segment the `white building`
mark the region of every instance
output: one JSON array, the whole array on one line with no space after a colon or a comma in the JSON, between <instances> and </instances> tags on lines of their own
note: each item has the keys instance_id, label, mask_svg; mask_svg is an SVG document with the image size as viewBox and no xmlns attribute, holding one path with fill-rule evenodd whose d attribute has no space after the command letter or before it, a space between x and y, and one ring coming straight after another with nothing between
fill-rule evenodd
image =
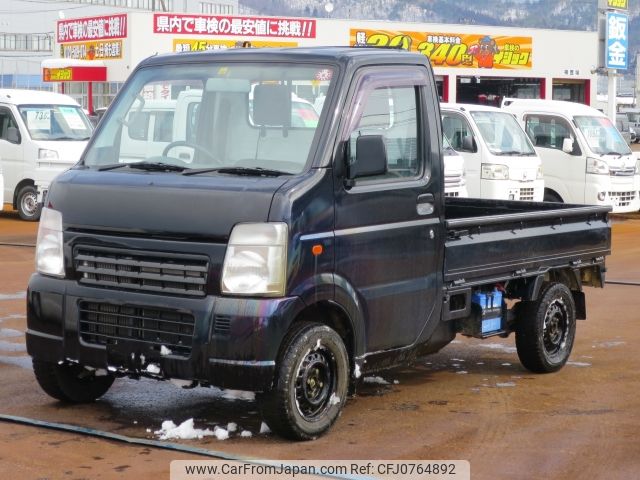
<instances>
[{"instance_id":1,"label":"white building","mask_svg":"<svg viewBox=\"0 0 640 480\"><path fill-rule=\"evenodd\" d=\"M189 14L158 12L131 12L88 18L70 18L57 21L55 51L60 57L72 60L101 60L106 68L106 82L99 82L94 90L94 107L105 106L140 61L153 54L160 53L229 48L248 41L254 47L341 45L399 46L430 55L438 81L439 91L442 101L498 104L503 97L562 99L591 104L596 100L596 74L598 39L596 32L567 31L478 26L374 21L244 16L233 14ZM63 82L65 76L57 73L53 76L61 83L60 89L75 96L87 106L86 89L75 83Z\"/></svg>"}]
</instances>

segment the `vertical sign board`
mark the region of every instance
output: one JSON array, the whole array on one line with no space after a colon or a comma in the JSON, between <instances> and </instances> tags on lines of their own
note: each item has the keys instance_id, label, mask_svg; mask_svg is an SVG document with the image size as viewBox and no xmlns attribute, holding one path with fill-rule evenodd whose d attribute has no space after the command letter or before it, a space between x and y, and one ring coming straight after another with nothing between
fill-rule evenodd
<instances>
[{"instance_id":1,"label":"vertical sign board","mask_svg":"<svg viewBox=\"0 0 640 480\"><path fill-rule=\"evenodd\" d=\"M608 11L606 15L606 31L605 44L606 48L605 55L605 67L611 69L619 69L626 70L628 66L628 25L629 27L628 15L618 12Z\"/></svg>"}]
</instances>

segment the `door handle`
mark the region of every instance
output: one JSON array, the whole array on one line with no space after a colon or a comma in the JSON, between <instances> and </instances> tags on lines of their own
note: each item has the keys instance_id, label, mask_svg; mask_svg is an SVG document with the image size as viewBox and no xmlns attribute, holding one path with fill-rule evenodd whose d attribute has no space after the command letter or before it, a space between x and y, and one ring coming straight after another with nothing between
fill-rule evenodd
<instances>
[{"instance_id":1,"label":"door handle","mask_svg":"<svg viewBox=\"0 0 640 480\"><path fill-rule=\"evenodd\" d=\"M417 214L422 216L425 215L429 215L433 214L435 210L434 201L434 195L430 193L425 194L417 196L417 204L416 208L417 210Z\"/></svg>"}]
</instances>

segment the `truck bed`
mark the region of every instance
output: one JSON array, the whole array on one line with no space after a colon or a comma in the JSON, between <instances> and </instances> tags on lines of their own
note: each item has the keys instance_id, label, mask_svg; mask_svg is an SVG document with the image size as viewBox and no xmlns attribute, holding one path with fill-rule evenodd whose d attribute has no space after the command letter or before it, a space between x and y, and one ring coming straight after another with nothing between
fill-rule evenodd
<instances>
[{"instance_id":1,"label":"truck bed","mask_svg":"<svg viewBox=\"0 0 640 480\"><path fill-rule=\"evenodd\" d=\"M552 268L584 266L604 262L604 256L610 253L611 243L608 215L610 206L587 206L566 204L457 198L446 198L445 205L446 231L444 273L445 288L452 289L542 274Z\"/></svg>"}]
</instances>

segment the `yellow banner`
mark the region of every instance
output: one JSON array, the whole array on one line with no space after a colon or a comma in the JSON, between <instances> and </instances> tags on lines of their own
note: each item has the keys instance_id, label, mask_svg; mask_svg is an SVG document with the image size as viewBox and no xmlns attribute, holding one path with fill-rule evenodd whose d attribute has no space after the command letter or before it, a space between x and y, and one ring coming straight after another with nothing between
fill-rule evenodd
<instances>
[{"instance_id":1,"label":"yellow banner","mask_svg":"<svg viewBox=\"0 0 640 480\"><path fill-rule=\"evenodd\" d=\"M298 42L284 41L260 41L252 40L248 41L236 40L188 39L173 39L173 52L179 52L202 51L224 49L235 47L255 48L270 47L294 47L298 46Z\"/></svg>"},{"instance_id":2,"label":"yellow banner","mask_svg":"<svg viewBox=\"0 0 640 480\"><path fill-rule=\"evenodd\" d=\"M106 40L104 41L97 41L74 43L68 43L60 44L60 54L62 58L86 60L102 60L121 59L123 54L122 49L122 40Z\"/></svg>"},{"instance_id":3,"label":"yellow banner","mask_svg":"<svg viewBox=\"0 0 640 480\"><path fill-rule=\"evenodd\" d=\"M607 0L609 6L607 7L627 10L628 8L628 0Z\"/></svg>"},{"instance_id":4,"label":"yellow banner","mask_svg":"<svg viewBox=\"0 0 640 480\"><path fill-rule=\"evenodd\" d=\"M43 79L45 82L66 81L72 81L72 68L43 68Z\"/></svg>"},{"instance_id":5,"label":"yellow banner","mask_svg":"<svg viewBox=\"0 0 640 480\"><path fill-rule=\"evenodd\" d=\"M496 69L532 69L532 37L493 36L480 34L463 34L420 32L390 31L384 30L350 29L350 45L355 46L373 46L402 48L406 50L422 53L430 58L433 67Z\"/></svg>"}]
</instances>

